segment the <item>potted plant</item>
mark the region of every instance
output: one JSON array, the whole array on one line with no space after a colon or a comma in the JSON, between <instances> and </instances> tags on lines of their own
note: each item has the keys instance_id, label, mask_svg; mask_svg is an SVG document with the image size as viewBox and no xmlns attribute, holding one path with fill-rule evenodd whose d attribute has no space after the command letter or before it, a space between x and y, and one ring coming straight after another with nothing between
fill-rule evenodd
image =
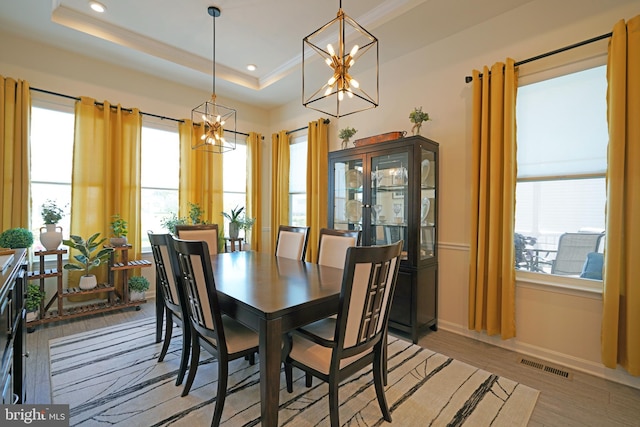
<instances>
[{"instance_id":1,"label":"potted plant","mask_svg":"<svg viewBox=\"0 0 640 427\"><path fill-rule=\"evenodd\" d=\"M97 285L97 281L95 275L89 274L92 269L107 261L111 253L114 249L110 247L104 247L100 248L106 240L106 238L99 239L100 233L95 233L85 241L81 236L71 235L69 239L62 241L65 245L80 252L73 257L76 261L65 264L62 268L72 271L85 271L81 277L78 285L80 289L94 289Z\"/></svg>"},{"instance_id":2,"label":"potted plant","mask_svg":"<svg viewBox=\"0 0 640 427\"><path fill-rule=\"evenodd\" d=\"M351 128L347 127L340 130L338 135L339 137L342 141L342 147L343 149L347 148L347 144L349 140L357 131L355 128L351 127Z\"/></svg>"},{"instance_id":3,"label":"potted plant","mask_svg":"<svg viewBox=\"0 0 640 427\"><path fill-rule=\"evenodd\" d=\"M127 225L128 225L127 221L122 218L119 214L114 214L116 215L112 215L112 220L110 223L110 228L112 232L112 236L110 239L110 244L113 246L127 246L127 238L128 230Z\"/></svg>"},{"instance_id":4,"label":"potted plant","mask_svg":"<svg viewBox=\"0 0 640 427\"><path fill-rule=\"evenodd\" d=\"M41 215L44 222L45 226L40 228L40 241L41 243L47 251L56 250L62 242L63 237L62 234L62 227L58 226L57 224L62 218L64 214L62 208L60 208L54 200L48 199L41 206Z\"/></svg>"},{"instance_id":5,"label":"potted plant","mask_svg":"<svg viewBox=\"0 0 640 427\"><path fill-rule=\"evenodd\" d=\"M28 285L25 301L25 307L27 311L27 321L29 322L37 319L41 303L44 299L46 295L45 292L41 291L40 286L32 283Z\"/></svg>"},{"instance_id":6,"label":"potted plant","mask_svg":"<svg viewBox=\"0 0 640 427\"><path fill-rule=\"evenodd\" d=\"M198 204L194 203L189 203L189 211L188 218L184 217L178 217L176 213L172 213L168 216L162 219L161 222L162 227L168 230L171 234L176 235L176 225L184 225L189 223L189 220L193 224L202 224L207 223L201 219L204 214L204 210Z\"/></svg>"},{"instance_id":7,"label":"potted plant","mask_svg":"<svg viewBox=\"0 0 640 427\"><path fill-rule=\"evenodd\" d=\"M5 248L9 248L13 249L18 248L28 248L32 245L34 241L32 232L24 228L16 227L4 231L0 236L0 247Z\"/></svg>"},{"instance_id":8,"label":"potted plant","mask_svg":"<svg viewBox=\"0 0 640 427\"><path fill-rule=\"evenodd\" d=\"M145 292L149 289L150 285L149 281L145 277L141 276L133 276L129 278L128 283L130 296L130 300L134 301L137 300L141 300L145 299Z\"/></svg>"},{"instance_id":9,"label":"potted plant","mask_svg":"<svg viewBox=\"0 0 640 427\"><path fill-rule=\"evenodd\" d=\"M255 218L247 218L245 214L241 216L245 208L236 206L230 213L225 212L221 212L223 216L229 220L229 237L233 239L238 239L238 234L240 229L245 230L249 230L255 222Z\"/></svg>"},{"instance_id":10,"label":"potted plant","mask_svg":"<svg viewBox=\"0 0 640 427\"><path fill-rule=\"evenodd\" d=\"M422 105L421 107L417 107L411 112L409 116L411 123L415 123L412 128L412 133L415 135L419 135L421 126L423 122L430 120L429 114L422 111Z\"/></svg>"}]
</instances>

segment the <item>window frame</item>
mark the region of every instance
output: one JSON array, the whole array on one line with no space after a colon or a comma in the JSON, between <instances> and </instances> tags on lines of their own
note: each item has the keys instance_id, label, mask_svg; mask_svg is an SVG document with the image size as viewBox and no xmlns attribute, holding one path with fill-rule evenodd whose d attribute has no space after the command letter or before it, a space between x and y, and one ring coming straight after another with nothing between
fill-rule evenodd
<instances>
[{"instance_id":1,"label":"window frame","mask_svg":"<svg viewBox=\"0 0 640 427\"><path fill-rule=\"evenodd\" d=\"M519 66L518 89L523 86L575 73L597 67L607 65L606 45L596 53L582 52L583 57L568 54L558 55L549 59L542 61L543 65L528 64ZM560 293L590 297L595 294L600 295L603 291L603 280L598 280L528 271L514 268L516 283L521 286L537 288L553 288ZM517 179L516 184L520 182L548 181L555 179L585 179L606 177L606 171L602 173L567 175L552 177L548 176L540 177L529 177ZM514 213L514 226L515 224L515 211Z\"/></svg>"}]
</instances>

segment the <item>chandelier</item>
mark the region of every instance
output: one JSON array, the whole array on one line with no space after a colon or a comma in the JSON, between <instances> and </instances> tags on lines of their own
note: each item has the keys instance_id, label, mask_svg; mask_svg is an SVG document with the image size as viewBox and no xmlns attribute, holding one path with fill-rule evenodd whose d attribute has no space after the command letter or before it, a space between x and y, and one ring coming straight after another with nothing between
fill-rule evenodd
<instances>
[{"instance_id":1,"label":"chandelier","mask_svg":"<svg viewBox=\"0 0 640 427\"><path fill-rule=\"evenodd\" d=\"M201 121L204 128L203 135L198 139L196 138L192 149L210 152L222 153L236 149L236 110L217 103L215 91L215 19L221 15L220 8L211 5L207 10L209 15L213 18L212 79L213 79L211 99L192 109L191 114L191 120L195 124Z\"/></svg>"},{"instance_id":2,"label":"chandelier","mask_svg":"<svg viewBox=\"0 0 640 427\"><path fill-rule=\"evenodd\" d=\"M345 14L340 0L340 5L337 17L303 39L303 45L302 102L304 106L336 117L341 117L378 106L379 84L378 40L354 20ZM365 82L355 78L355 76L367 78Z\"/></svg>"}]
</instances>

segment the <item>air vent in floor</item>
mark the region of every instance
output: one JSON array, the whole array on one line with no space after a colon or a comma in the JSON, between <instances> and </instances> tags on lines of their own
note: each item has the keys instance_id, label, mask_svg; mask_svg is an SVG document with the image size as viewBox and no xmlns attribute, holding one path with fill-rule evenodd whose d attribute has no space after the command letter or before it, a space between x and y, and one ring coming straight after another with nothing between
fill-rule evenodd
<instances>
[{"instance_id":1,"label":"air vent in floor","mask_svg":"<svg viewBox=\"0 0 640 427\"><path fill-rule=\"evenodd\" d=\"M566 379L572 379L572 374L565 370L547 365L544 362L535 360L528 358L520 357L518 363L520 364L552 374Z\"/></svg>"}]
</instances>

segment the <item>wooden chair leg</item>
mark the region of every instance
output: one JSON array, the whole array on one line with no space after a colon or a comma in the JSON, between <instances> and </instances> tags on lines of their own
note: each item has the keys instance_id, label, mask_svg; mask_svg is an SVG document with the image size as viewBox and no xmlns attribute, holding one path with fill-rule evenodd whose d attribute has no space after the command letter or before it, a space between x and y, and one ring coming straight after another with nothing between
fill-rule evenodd
<instances>
[{"instance_id":1,"label":"wooden chair leg","mask_svg":"<svg viewBox=\"0 0 640 427\"><path fill-rule=\"evenodd\" d=\"M218 382L216 402L213 416L211 426L214 427L218 427L220 423L226 397L228 374L228 360L220 361L219 359L218 364Z\"/></svg>"},{"instance_id":2,"label":"wooden chair leg","mask_svg":"<svg viewBox=\"0 0 640 427\"><path fill-rule=\"evenodd\" d=\"M193 383L198 366L199 362L200 354L200 346L196 334L192 332L192 340L191 357L191 361L189 369L189 372L185 386L181 396L184 397L188 394Z\"/></svg>"},{"instance_id":3,"label":"wooden chair leg","mask_svg":"<svg viewBox=\"0 0 640 427\"><path fill-rule=\"evenodd\" d=\"M339 427L339 416L338 409L339 411L338 400L338 392L339 382L334 378L330 378L329 383L329 392L328 396L329 400L330 422L331 427Z\"/></svg>"},{"instance_id":4,"label":"wooden chair leg","mask_svg":"<svg viewBox=\"0 0 640 427\"><path fill-rule=\"evenodd\" d=\"M375 356L374 354L373 370L375 389L378 402L384 419L388 422L392 421L390 412L387 403L384 388L384 381L385 376L383 370L386 366L385 359L381 351L376 351Z\"/></svg>"},{"instance_id":5,"label":"wooden chair leg","mask_svg":"<svg viewBox=\"0 0 640 427\"><path fill-rule=\"evenodd\" d=\"M306 372L305 373L305 385L307 388L311 388L312 387L313 377L310 373Z\"/></svg>"},{"instance_id":6,"label":"wooden chair leg","mask_svg":"<svg viewBox=\"0 0 640 427\"><path fill-rule=\"evenodd\" d=\"M188 367L190 351L191 347L191 339L190 326L183 323L182 326L183 331L182 346L181 361L179 370L176 382L176 386L182 384L185 375Z\"/></svg>"},{"instance_id":7,"label":"wooden chair leg","mask_svg":"<svg viewBox=\"0 0 640 427\"><path fill-rule=\"evenodd\" d=\"M294 392L293 391L293 387L292 370L292 364L290 363L285 362L284 365L285 371L285 375L287 391L290 393Z\"/></svg>"},{"instance_id":8,"label":"wooden chair leg","mask_svg":"<svg viewBox=\"0 0 640 427\"><path fill-rule=\"evenodd\" d=\"M167 312L166 320L167 318L165 333L164 341L162 349L157 362L162 362L167 353L169 346L171 340L172 334L173 323L171 313Z\"/></svg>"}]
</instances>

